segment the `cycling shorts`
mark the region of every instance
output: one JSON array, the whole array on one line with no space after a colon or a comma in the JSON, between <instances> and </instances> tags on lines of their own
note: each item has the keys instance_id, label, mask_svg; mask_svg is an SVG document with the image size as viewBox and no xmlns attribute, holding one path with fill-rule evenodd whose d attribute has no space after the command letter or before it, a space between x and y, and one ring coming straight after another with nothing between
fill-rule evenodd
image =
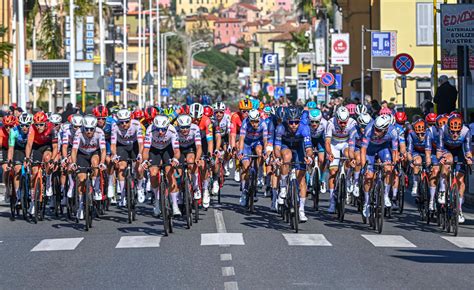
<instances>
[{"instance_id":1,"label":"cycling shorts","mask_svg":"<svg viewBox=\"0 0 474 290\"><path fill-rule=\"evenodd\" d=\"M8 148L1 148L0 155L0 163L2 164L7 163L8 159Z\"/></svg>"},{"instance_id":2,"label":"cycling shorts","mask_svg":"<svg viewBox=\"0 0 474 290\"><path fill-rule=\"evenodd\" d=\"M43 158L43 155L47 152L52 152L52 146L51 144L47 144L41 145L33 144L32 149L32 161L35 162L42 162Z\"/></svg>"},{"instance_id":3,"label":"cycling shorts","mask_svg":"<svg viewBox=\"0 0 474 290\"><path fill-rule=\"evenodd\" d=\"M341 142L343 143L339 143L336 145L330 144L331 148L332 155L334 156L334 160L331 162L329 166L332 167L338 167L339 165L340 160L338 158L345 155L341 155L341 152L344 152L347 148L348 150L349 144L346 142Z\"/></svg>"},{"instance_id":4,"label":"cycling shorts","mask_svg":"<svg viewBox=\"0 0 474 290\"><path fill-rule=\"evenodd\" d=\"M422 160L425 160L426 162L426 154L423 152L413 151L412 154L413 157L420 156L421 156ZM431 154L431 161L432 165L436 166L439 165L439 161L435 154Z\"/></svg>"},{"instance_id":5,"label":"cycling shorts","mask_svg":"<svg viewBox=\"0 0 474 290\"><path fill-rule=\"evenodd\" d=\"M149 159L151 163L151 166L166 165L170 164L170 158L171 160L174 156L174 152L172 146L173 145L169 145L166 148L162 149L158 149L154 148L154 147L150 148L149 155Z\"/></svg>"},{"instance_id":6,"label":"cycling shorts","mask_svg":"<svg viewBox=\"0 0 474 290\"><path fill-rule=\"evenodd\" d=\"M303 147L302 146L294 147L289 147L286 145L282 144L281 146L281 150L285 150L287 149L291 150L292 154L292 162L299 163L303 163L305 162L304 157L305 159L305 151ZM306 165L304 164L296 164L295 167L296 170L300 170L305 171L306 169Z\"/></svg>"},{"instance_id":7,"label":"cycling shorts","mask_svg":"<svg viewBox=\"0 0 474 290\"><path fill-rule=\"evenodd\" d=\"M139 147L138 142L134 142L133 144L125 145L117 144L116 146L117 156L119 156L119 160L122 161L127 161L127 159L136 159L139 152Z\"/></svg>"},{"instance_id":8,"label":"cycling shorts","mask_svg":"<svg viewBox=\"0 0 474 290\"><path fill-rule=\"evenodd\" d=\"M456 166L455 168L459 173L464 174L466 173L466 169L465 158L464 153L462 148L457 148L459 149L453 149L451 150L447 149L446 152L451 153L453 157L453 161L456 162L462 162L462 164L456 164Z\"/></svg>"},{"instance_id":9,"label":"cycling shorts","mask_svg":"<svg viewBox=\"0 0 474 290\"><path fill-rule=\"evenodd\" d=\"M392 162L392 158L391 151L390 147L386 146L371 146L369 145L367 149L366 160L367 158L367 171L374 172L374 165L378 158L382 163L387 162Z\"/></svg>"},{"instance_id":10,"label":"cycling shorts","mask_svg":"<svg viewBox=\"0 0 474 290\"><path fill-rule=\"evenodd\" d=\"M100 152L98 149L90 154L85 154L80 151L78 151L77 156L77 160L76 162L79 167L91 167L91 160L93 156L100 156ZM86 168L82 168L78 170L80 171L78 172L84 173L88 172Z\"/></svg>"},{"instance_id":11,"label":"cycling shorts","mask_svg":"<svg viewBox=\"0 0 474 290\"><path fill-rule=\"evenodd\" d=\"M244 141L244 146L243 153L244 157L243 157L242 161L246 160L250 160L251 159L247 156L255 154L255 150L257 146L263 146L263 142L259 140L249 143L245 142Z\"/></svg>"},{"instance_id":12,"label":"cycling shorts","mask_svg":"<svg viewBox=\"0 0 474 290\"><path fill-rule=\"evenodd\" d=\"M21 164L24 160L26 156L25 151L25 149L15 149L14 151L13 160L14 164Z\"/></svg>"},{"instance_id":13,"label":"cycling shorts","mask_svg":"<svg viewBox=\"0 0 474 290\"><path fill-rule=\"evenodd\" d=\"M190 146L185 148L181 147L180 148L180 152L181 152L179 161L181 162L179 163L184 163L188 154L193 153L195 154L196 152L196 148L195 144L194 144Z\"/></svg>"},{"instance_id":14,"label":"cycling shorts","mask_svg":"<svg viewBox=\"0 0 474 290\"><path fill-rule=\"evenodd\" d=\"M318 138L314 138L310 139L312 140L313 149L314 147L316 151L317 149L317 152L321 153L325 152L325 140L323 136L322 136Z\"/></svg>"}]
</instances>

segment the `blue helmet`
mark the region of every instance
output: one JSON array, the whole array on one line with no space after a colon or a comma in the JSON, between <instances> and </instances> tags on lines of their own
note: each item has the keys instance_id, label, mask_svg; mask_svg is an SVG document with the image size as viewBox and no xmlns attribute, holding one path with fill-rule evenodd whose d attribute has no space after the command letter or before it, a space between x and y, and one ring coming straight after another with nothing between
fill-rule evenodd
<instances>
[{"instance_id":1,"label":"blue helmet","mask_svg":"<svg viewBox=\"0 0 474 290\"><path fill-rule=\"evenodd\" d=\"M276 115L278 119L283 120L285 119L286 112L285 108L280 106L276 110Z\"/></svg>"},{"instance_id":2,"label":"blue helmet","mask_svg":"<svg viewBox=\"0 0 474 290\"><path fill-rule=\"evenodd\" d=\"M293 120L300 120L301 118L301 110L299 108L295 107L290 107L287 109L287 113L286 116L288 121Z\"/></svg>"},{"instance_id":3,"label":"blue helmet","mask_svg":"<svg viewBox=\"0 0 474 290\"><path fill-rule=\"evenodd\" d=\"M322 118L322 114L320 110L318 109L314 109L309 111L309 119L312 121L320 121Z\"/></svg>"},{"instance_id":4,"label":"blue helmet","mask_svg":"<svg viewBox=\"0 0 474 290\"><path fill-rule=\"evenodd\" d=\"M271 114L273 110L272 110L273 108L272 107L267 105L267 106L264 107L263 112L265 112L267 114Z\"/></svg>"},{"instance_id":5,"label":"blue helmet","mask_svg":"<svg viewBox=\"0 0 474 290\"><path fill-rule=\"evenodd\" d=\"M317 107L317 106L316 102L312 101L311 101L306 104L308 105L306 105L309 110L316 109Z\"/></svg>"}]
</instances>

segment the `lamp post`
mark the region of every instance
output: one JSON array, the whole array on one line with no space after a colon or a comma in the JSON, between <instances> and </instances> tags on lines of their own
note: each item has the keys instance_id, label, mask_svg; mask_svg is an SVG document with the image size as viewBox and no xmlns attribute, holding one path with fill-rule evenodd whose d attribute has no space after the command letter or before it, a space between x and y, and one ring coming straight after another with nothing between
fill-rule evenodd
<instances>
[{"instance_id":1,"label":"lamp post","mask_svg":"<svg viewBox=\"0 0 474 290\"><path fill-rule=\"evenodd\" d=\"M161 35L162 39L163 56L162 60L162 72L163 82L166 87L168 85L167 78L167 39L168 37L176 35L176 33L172 32L167 32Z\"/></svg>"},{"instance_id":2,"label":"lamp post","mask_svg":"<svg viewBox=\"0 0 474 290\"><path fill-rule=\"evenodd\" d=\"M104 77L105 71L105 49L104 38L105 40L104 31L103 10L103 0L99 0L99 40L100 62L100 73L101 77ZM104 106L105 104L105 89L101 87L101 102Z\"/></svg>"},{"instance_id":3,"label":"lamp post","mask_svg":"<svg viewBox=\"0 0 474 290\"><path fill-rule=\"evenodd\" d=\"M73 106L76 106L76 90L75 69L76 47L75 31L74 10L75 6L73 0L69 0L69 14L70 36L70 63L69 67L70 81L70 101ZM21 28L20 31L24 31ZM20 3L24 1L19 1Z\"/></svg>"}]
</instances>

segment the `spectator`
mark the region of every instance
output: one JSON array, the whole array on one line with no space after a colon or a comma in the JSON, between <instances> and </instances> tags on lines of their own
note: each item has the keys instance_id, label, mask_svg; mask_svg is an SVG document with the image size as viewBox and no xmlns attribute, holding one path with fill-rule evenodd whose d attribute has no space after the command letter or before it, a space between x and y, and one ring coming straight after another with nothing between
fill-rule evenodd
<instances>
[{"instance_id":1,"label":"spectator","mask_svg":"<svg viewBox=\"0 0 474 290\"><path fill-rule=\"evenodd\" d=\"M474 142L474 112L472 112L471 111L469 120L470 124L469 122L469 127L471 135L471 150L473 150L472 144L473 146Z\"/></svg>"},{"instance_id":2,"label":"spectator","mask_svg":"<svg viewBox=\"0 0 474 290\"><path fill-rule=\"evenodd\" d=\"M68 120L68 118L71 114L72 115L76 113L76 111L73 107L72 103L68 103L66 106L66 110L62 113L62 120Z\"/></svg>"},{"instance_id":3,"label":"spectator","mask_svg":"<svg viewBox=\"0 0 474 290\"><path fill-rule=\"evenodd\" d=\"M420 105L424 115L426 115L429 113L434 112L434 105L431 99L433 98L430 96L427 97L425 97L425 98Z\"/></svg>"},{"instance_id":4,"label":"spectator","mask_svg":"<svg viewBox=\"0 0 474 290\"><path fill-rule=\"evenodd\" d=\"M438 114L444 114L449 113L455 110L456 106L457 96L458 92L455 87L450 84L446 75L442 75L439 79L439 86L433 102L437 104Z\"/></svg>"}]
</instances>

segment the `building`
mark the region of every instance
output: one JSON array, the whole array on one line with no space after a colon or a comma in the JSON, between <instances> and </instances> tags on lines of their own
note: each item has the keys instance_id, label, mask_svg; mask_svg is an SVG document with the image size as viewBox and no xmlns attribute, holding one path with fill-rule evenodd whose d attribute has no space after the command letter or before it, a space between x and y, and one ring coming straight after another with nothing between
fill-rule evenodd
<instances>
[{"instance_id":1,"label":"building","mask_svg":"<svg viewBox=\"0 0 474 290\"><path fill-rule=\"evenodd\" d=\"M277 0L255 0L255 1L254 5L260 9L262 16L271 14L275 9ZM284 1L288 1L292 2L290 0L286 0Z\"/></svg>"},{"instance_id":2,"label":"building","mask_svg":"<svg viewBox=\"0 0 474 290\"><path fill-rule=\"evenodd\" d=\"M295 1L289 0L275 0L274 10L282 9L286 11L293 11L294 5L293 7L293 2Z\"/></svg>"},{"instance_id":3,"label":"building","mask_svg":"<svg viewBox=\"0 0 474 290\"><path fill-rule=\"evenodd\" d=\"M226 8L238 2L238 0L176 0L176 15L190 15L200 13L198 12L205 13L213 13L220 9Z\"/></svg>"},{"instance_id":4,"label":"building","mask_svg":"<svg viewBox=\"0 0 474 290\"><path fill-rule=\"evenodd\" d=\"M220 13L220 17L225 18L238 18L248 22L252 22L257 20L260 18L260 14L261 10L257 7L253 5L246 3L240 3L240 2L234 4L227 8L222 10Z\"/></svg>"},{"instance_id":5,"label":"building","mask_svg":"<svg viewBox=\"0 0 474 290\"><path fill-rule=\"evenodd\" d=\"M256 40L256 35L257 31L264 29L269 30L269 28L272 22L272 21L268 19L262 20L264 19L260 20L257 20L252 22L248 22L244 24L243 29L243 36L246 43L254 43Z\"/></svg>"},{"instance_id":6,"label":"building","mask_svg":"<svg viewBox=\"0 0 474 290\"><path fill-rule=\"evenodd\" d=\"M5 26L3 27L8 27L8 31L3 38L0 39L1 42L12 42L11 34L12 34L11 24L12 14L12 9L13 5L12 0L0 0L0 25ZM8 75L2 74L0 78L0 102L3 104L7 104L11 103L10 86L10 78ZM5 61L0 63L0 69L6 69L10 68L10 73L12 68L11 63L11 57L9 61Z\"/></svg>"},{"instance_id":7,"label":"building","mask_svg":"<svg viewBox=\"0 0 474 290\"><path fill-rule=\"evenodd\" d=\"M185 32L190 35L193 31L198 30L208 30L212 32L214 31L215 21L219 18L213 14L204 14L200 15L195 15L189 16L185 18Z\"/></svg>"},{"instance_id":8,"label":"building","mask_svg":"<svg viewBox=\"0 0 474 290\"><path fill-rule=\"evenodd\" d=\"M214 44L234 44L243 38L242 28L244 23L241 19L233 18L220 18L215 21L214 38Z\"/></svg>"}]
</instances>

